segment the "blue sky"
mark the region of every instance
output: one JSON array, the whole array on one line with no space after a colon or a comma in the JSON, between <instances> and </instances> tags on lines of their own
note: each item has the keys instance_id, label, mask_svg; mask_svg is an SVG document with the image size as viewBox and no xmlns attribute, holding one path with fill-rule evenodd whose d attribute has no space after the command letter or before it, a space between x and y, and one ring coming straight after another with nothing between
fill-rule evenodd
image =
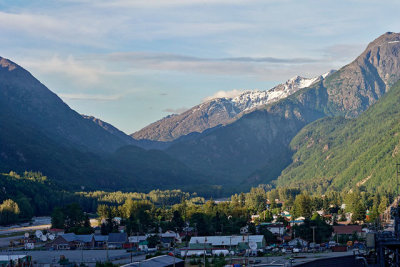
<instances>
[{"instance_id":1,"label":"blue sky","mask_svg":"<svg viewBox=\"0 0 400 267\"><path fill-rule=\"evenodd\" d=\"M368 43L387 31L400 32L399 1L348 0L344 1L250 0L119 0L0 1L0 56L8 58L24 67L74 109L81 113L98 117L114 125L127 133L131 133L171 113L178 112L200 103L206 98L217 94L222 95L249 89L267 89L296 75L308 77L315 76L347 64L360 54Z\"/></svg>"}]
</instances>

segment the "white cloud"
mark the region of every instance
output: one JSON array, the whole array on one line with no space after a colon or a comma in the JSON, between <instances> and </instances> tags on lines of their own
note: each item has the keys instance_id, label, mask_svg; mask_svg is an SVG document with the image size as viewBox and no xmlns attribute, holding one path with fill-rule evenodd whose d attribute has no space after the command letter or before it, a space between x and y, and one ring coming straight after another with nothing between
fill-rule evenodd
<instances>
[{"instance_id":1,"label":"white cloud","mask_svg":"<svg viewBox=\"0 0 400 267\"><path fill-rule=\"evenodd\" d=\"M234 89L235 90L225 91L219 91L214 94L211 96L204 98L203 102L205 102L213 99L220 98L233 98L239 95L245 91L246 90L242 90Z\"/></svg>"},{"instance_id":2,"label":"white cloud","mask_svg":"<svg viewBox=\"0 0 400 267\"><path fill-rule=\"evenodd\" d=\"M58 94L61 98L71 100L85 100L104 101L113 101L118 100L123 96L118 94L114 95L93 94L82 94L84 93L68 94L67 94L62 93Z\"/></svg>"}]
</instances>

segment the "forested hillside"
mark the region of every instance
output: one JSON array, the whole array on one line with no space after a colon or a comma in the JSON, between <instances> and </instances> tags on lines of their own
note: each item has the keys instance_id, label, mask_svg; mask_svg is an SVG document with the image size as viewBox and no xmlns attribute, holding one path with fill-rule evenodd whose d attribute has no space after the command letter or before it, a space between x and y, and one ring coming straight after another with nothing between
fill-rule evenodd
<instances>
[{"instance_id":1,"label":"forested hillside","mask_svg":"<svg viewBox=\"0 0 400 267\"><path fill-rule=\"evenodd\" d=\"M317 121L305 127L293 140L290 145L295 152L292 164L283 171L276 183L280 186L294 186L318 192L350 190L359 187L372 192L377 191L394 190L398 192L398 183L396 176L396 164L400 162L400 82L398 82L385 96L356 119L332 118L325 118Z\"/></svg>"}]
</instances>

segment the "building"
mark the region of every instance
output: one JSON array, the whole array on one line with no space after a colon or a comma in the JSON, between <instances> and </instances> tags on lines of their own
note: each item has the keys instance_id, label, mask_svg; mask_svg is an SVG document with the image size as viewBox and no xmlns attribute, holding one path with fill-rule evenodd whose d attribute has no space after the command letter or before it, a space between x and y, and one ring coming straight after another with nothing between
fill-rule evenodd
<instances>
[{"instance_id":1,"label":"building","mask_svg":"<svg viewBox=\"0 0 400 267\"><path fill-rule=\"evenodd\" d=\"M286 229L283 223L261 223L258 227L258 229L262 227L263 228L265 228L271 232L272 234L280 236L281 235L285 233Z\"/></svg>"},{"instance_id":2,"label":"building","mask_svg":"<svg viewBox=\"0 0 400 267\"><path fill-rule=\"evenodd\" d=\"M52 242L46 245L46 247L52 248L56 250L64 250L80 248L90 249L95 247L95 241L94 236L93 234L89 235L76 235L73 233L69 233L61 235L60 235L55 238Z\"/></svg>"},{"instance_id":3,"label":"building","mask_svg":"<svg viewBox=\"0 0 400 267\"><path fill-rule=\"evenodd\" d=\"M345 236L351 237L354 233L356 233L358 237L364 237L365 235L365 234L362 230L362 226L358 225L336 225L338 226L333 226L333 231L332 235Z\"/></svg>"},{"instance_id":4,"label":"building","mask_svg":"<svg viewBox=\"0 0 400 267\"><path fill-rule=\"evenodd\" d=\"M147 251L148 249L148 245L147 236L130 236L128 239L129 243L134 247L135 247L140 251Z\"/></svg>"},{"instance_id":5,"label":"building","mask_svg":"<svg viewBox=\"0 0 400 267\"><path fill-rule=\"evenodd\" d=\"M108 240L108 236L106 235L94 235L94 237L95 245L93 245L97 248L106 248Z\"/></svg>"},{"instance_id":6,"label":"building","mask_svg":"<svg viewBox=\"0 0 400 267\"><path fill-rule=\"evenodd\" d=\"M263 235L245 235L241 236L214 236L196 237L192 237L189 243L189 247L187 250L187 255L198 255L203 253L206 249L207 253L211 253L215 250L221 250L230 249L238 251L248 250L252 243L256 245L256 249L260 250L264 249L265 245L265 239Z\"/></svg>"},{"instance_id":7,"label":"building","mask_svg":"<svg viewBox=\"0 0 400 267\"><path fill-rule=\"evenodd\" d=\"M172 266L179 267L184 267L186 263L182 260L178 258L176 258L172 256L166 255L161 255L163 256L159 256L142 261L140 263L138 262L122 265L122 267L156 267L154 266L161 267L174 267Z\"/></svg>"},{"instance_id":8,"label":"building","mask_svg":"<svg viewBox=\"0 0 400 267\"><path fill-rule=\"evenodd\" d=\"M110 233L108 237L108 239L107 244L108 248L123 248L124 244L128 243L128 237L126 233Z\"/></svg>"},{"instance_id":9,"label":"building","mask_svg":"<svg viewBox=\"0 0 400 267\"><path fill-rule=\"evenodd\" d=\"M172 246L173 244L182 242L181 236L179 234L172 231L167 231L167 232L159 234L161 243L164 248L168 248Z\"/></svg>"}]
</instances>

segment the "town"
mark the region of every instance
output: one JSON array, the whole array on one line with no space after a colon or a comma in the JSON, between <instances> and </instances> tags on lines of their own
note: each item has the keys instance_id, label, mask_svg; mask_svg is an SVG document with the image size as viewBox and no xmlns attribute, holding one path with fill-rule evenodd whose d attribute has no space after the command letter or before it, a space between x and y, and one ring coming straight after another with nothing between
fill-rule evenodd
<instances>
[{"instance_id":1,"label":"town","mask_svg":"<svg viewBox=\"0 0 400 267\"><path fill-rule=\"evenodd\" d=\"M0 266L7 266L11 263L26 262L34 265L38 264L65 265L83 264L91 266L108 264L138 266L146 262L155 266L232 266L236 264L247 265L266 264L261 266L289 266L299 266L311 262L319 261L322 254L325 259L339 258L354 262L356 255L369 256L361 259L368 260L372 264L378 261L376 253L367 254L375 249L376 234L386 232L390 234L394 231L388 203L393 200L377 195L368 195L364 192L356 192L341 195L336 193L313 197L294 189L267 189L259 185L246 194L234 195L229 199L209 200L185 194L179 202L174 195L175 204L161 206L149 200L133 200L128 193L102 193L102 199L120 199L120 205L112 204L99 204L96 213L85 213L77 202L54 210L47 224L30 231L20 232L24 235L19 237L18 232L28 228L17 227L5 234L6 228L0 230L0 236L10 242L2 248ZM358 199L365 199L366 203L372 203L369 211ZM172 200L163 199L164 203Z\"/></svg>"}]
</instances>

